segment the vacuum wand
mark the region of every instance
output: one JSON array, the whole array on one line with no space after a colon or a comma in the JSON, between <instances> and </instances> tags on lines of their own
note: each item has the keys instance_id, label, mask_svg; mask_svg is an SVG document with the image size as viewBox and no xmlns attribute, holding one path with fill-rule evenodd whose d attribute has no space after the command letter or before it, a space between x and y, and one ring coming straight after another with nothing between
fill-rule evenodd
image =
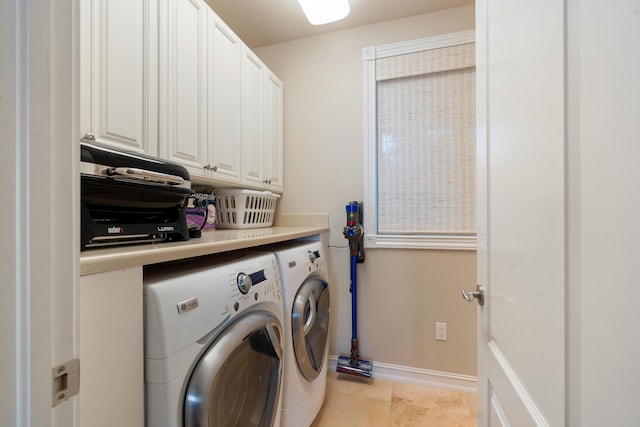
<instances>
[{"instance_id":1,"label":"vacuum wand","mask_svg":"<svg viewBox=\"0 0 640 427\"><path fill-rule=\"evenodd\" d=\"M346 207L347 219L347 223L343 231L344 236L349 240L351 281L350 289L352 301L352 325L351 352L350 356L339 355L337 367L338 372L354 375L362 377L370 378L372 373L372 363L366 360L360 359L357 329L357 286L356 267L358 262L364 262L363 236L364 232L362 225L362 202L350 202Z\"/></svg>"}]
</instances>

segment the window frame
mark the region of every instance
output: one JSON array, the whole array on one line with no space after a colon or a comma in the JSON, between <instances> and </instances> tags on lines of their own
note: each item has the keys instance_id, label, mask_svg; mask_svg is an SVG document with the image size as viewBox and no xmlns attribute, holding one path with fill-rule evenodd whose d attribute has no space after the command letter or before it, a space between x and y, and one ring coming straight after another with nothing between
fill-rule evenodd
<instances>
[{"instance_id":1,"label":"window frame","mask_svg":"<svg viewBox=\"0 0 640 427\"><path fill-rule=\"evenodd\" d=\"M457 250L477 250L477 235L456 235L452 234L412 235L378 234L377 165L377 103L376 60L381 58L470 43L475 43L475 30L469 30L410 41L379 46L364 47L362 52L364 83L364 195L363 199L365 210L364 221L364 248L391 248ZM367 215L366 210L373 214Z\"/></svg>"}]
</instances>

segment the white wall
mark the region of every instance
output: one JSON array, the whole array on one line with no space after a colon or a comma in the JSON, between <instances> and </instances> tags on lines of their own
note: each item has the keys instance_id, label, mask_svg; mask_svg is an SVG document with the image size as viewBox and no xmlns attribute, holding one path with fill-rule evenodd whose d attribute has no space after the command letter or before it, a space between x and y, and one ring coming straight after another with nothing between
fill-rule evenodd
<instances>
[{"instance_id":1,"label":"white wall","mask_svg":"<svg viewBox=\"0 0 640 427\"><path fill-rule=\"evenodd\" d=\"M342 231L345 221L345 204L351 200L363 200L363 87L362 48L416 39L474 28L474 6L460 8L357 28L256 49L256 53L284 81L284 195L278 206L279 213L329 213L331 230L330 244L332 291L331 354L349 352L351 325L349 283L349 257ZM475 251L391 250L378 249L366 251L366 262L358 267L359 333L362 357L389 364L470 375L476 375L476 305L465 303L459 293L464 288L475 288L476 268ZM435 321L448 323L448 342L434 340Z\"/></svg>"}]
</instances>

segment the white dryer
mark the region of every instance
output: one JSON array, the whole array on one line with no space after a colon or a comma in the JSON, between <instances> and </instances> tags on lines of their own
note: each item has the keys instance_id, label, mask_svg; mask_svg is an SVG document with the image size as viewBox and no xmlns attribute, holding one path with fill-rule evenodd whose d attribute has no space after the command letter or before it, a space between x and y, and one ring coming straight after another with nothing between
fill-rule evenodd
<instances>
[{"instance_id":1,"label":"white dryer","mask_svg":"<svg viewBox=\"0 0 640 427\"><path fill-rule=\"evenodd\" d=\"M310 242L289 242L285 244L275 245L265 248L275 253L279 266L284 299L285 325L285 355L284 378L281 427L303 427L311 424L321 407L325 396L327 371L329 322L330 313L327 262L323 245L318 241Z\"/></svg>"},{"instance_id":2,"label":"white dryer","mask_svg":"<svg viewBox=\"0 0 640 427\"><path fill-rule=\"evenodd\" d=\"M250 257L235 255L213 263L210 257L196 261L178 262L145 270L144 291L145 313L145 355L146 427L240 426L275 427L280 426L280 413L284 342L283 327L283 305L278 268L274 254L254 254Z\"/></svg>"}]
</instances>

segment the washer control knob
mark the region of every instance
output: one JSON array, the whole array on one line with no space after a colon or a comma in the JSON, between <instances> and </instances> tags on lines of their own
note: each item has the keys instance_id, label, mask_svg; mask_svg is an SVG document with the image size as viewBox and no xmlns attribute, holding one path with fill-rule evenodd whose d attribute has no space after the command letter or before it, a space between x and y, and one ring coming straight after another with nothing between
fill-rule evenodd
<instances>
[{"instance_id":1,"label":"washer control knob","mask_svg":"<svg viewBox=\"0 0 640 427\"><path fill-rule=\"evenodd\" d=\"M311 263L313 264L317 258L316 254L314 252L310 251L308 252L308 256L309 258Z\"/></svg>"},{"instance_id":2,"label":"washer control knob","mask_svg":"<svg viewBox=\"0 0 640 427\"><path fill-rule=\"evenodd\" d=\"M247 294L250 290L252 286L252 280L250 275L243 273L239 273L237 277L237 282L238 288L242 294Z\"/></svg>"}]
</instances>

